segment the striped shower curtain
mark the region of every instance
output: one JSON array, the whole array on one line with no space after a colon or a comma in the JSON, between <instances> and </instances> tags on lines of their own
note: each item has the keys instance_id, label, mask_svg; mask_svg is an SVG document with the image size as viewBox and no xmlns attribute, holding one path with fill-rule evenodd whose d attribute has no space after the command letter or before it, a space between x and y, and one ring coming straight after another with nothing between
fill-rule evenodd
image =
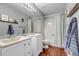
<instances>
[{"instance_id":1,"label":"striped shower curtain","mask_svg":"<svg viewBox=\"0 0 79 59\"><path fill-rule=\"evenodd\" d=\"M72 53L73 56L78 56L79 54L79 49L78 51L79 46L78 33L77 20L76 16L75 18L74 16L71 20L71 22L70 22L68 30L66 36L65 34L64 44L64 48L66 52L68 52Z\"/></svg>"}]
</instances>

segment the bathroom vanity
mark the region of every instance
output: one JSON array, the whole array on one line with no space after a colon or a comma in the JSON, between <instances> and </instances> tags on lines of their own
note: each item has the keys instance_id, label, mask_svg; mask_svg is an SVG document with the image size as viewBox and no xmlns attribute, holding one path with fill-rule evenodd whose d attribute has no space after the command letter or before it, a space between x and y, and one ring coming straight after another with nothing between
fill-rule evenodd
<instances>
[{"instance_id":1,"label":"bathroom vanity","mask_svg":"<svg viewBox=\"0 0 79 59\"><path fill-rule=\"evenodd\" d=\"M31 39L32 49L32 54L33 56L37 56L41 53L39 52L42 52L43 46L42 40L43 40L42 34L37 34L33 33L31 34L27 34L27 37L28 35Z\"/></svg>"},{"instance_id":2,"label":"bathroom vanity","mask_svg":"<svg viewBox=\"0 0 79 59\"><path fill-rule=\"evenodd\" d=\"M0 40L0 56L31 56L32 55L31 44L31 38L30 37L22 36L18 36L14 38L8 38Z\"/></svg>"},{"instance_id":3,"label":"bathroom vanity","mask_svg":"<svg viewBox=\"0 0 79 59\"><path fill-rule=\"evenodd\" d=\"M42 39L43 39L41 34L32 33L28 34L29 33L26 34L17 36L12 38L13 37L9 38L5 38L0 40L0 56L37 56L41 53L39 52L42 52L43 45L42 44Z\"/></svg>"}]
</instances>

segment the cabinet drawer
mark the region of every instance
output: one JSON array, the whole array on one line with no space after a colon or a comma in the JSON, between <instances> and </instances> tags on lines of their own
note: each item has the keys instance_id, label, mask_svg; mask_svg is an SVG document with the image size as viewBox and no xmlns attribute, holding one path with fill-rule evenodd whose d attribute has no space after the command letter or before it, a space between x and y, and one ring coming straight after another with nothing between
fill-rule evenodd
<instances>
[{"instance_id":1,"label":"cabinet drawer","mask_svg":"<svg viewBox=\"0 0 79 59\"><path fill-rule=\"evenodd\" d=\"M30 40L26 40L26 48L30 48L31 46L31 40L29 39Z\"/></svg>"},{"instance_id":2,"label":"cabinet drawer","mask_svg":"<svg viewBox=\"0 0 79 59\"><path fill-rule=\"evenodd\" d=\"M27 50L26 48L26 56L32 56L32 51L29 47Z\"/></svg>"}]
</instances>

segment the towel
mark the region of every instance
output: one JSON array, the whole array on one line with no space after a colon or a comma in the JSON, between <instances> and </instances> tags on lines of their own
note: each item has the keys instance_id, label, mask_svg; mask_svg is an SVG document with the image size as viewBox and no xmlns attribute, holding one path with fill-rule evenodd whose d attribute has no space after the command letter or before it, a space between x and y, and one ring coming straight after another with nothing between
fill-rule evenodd
<instances>
[{"instance_id":1,"label":"towel","mask_svg":"<svg viewBox=\"0 0 79 59\"><path fill-rule=\"evenodd\" d=\"M14 34L14 31L12 25L9 25L8 28L8 34L10 35Z\"/></svg>"}]
</instances>

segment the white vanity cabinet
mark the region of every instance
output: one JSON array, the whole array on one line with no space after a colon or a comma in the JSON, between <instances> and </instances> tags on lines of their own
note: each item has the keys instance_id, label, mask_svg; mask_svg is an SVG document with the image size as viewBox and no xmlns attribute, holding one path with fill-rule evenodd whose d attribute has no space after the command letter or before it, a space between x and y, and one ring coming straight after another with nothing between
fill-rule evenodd
<instances>
[{"instance_id":1,"label":"white vanity cabinet","mask_svg":"<svg viewBox=\"0 0 79 59\"><path fill-rule=\"evenodd\" d=\"M29 34L28 36L32 37L31 38L32 51L32 55L34 56L38 56L42 51L43 46L42 43L42 39L43 39L41 34Z\"/></svg>"},{"instance_id":2,"label":"white vanity cabinet","mask_svg":"<svg viewBox=\"0 0 79 59\"><path fill-rule=\"evenodd\" d=\"M30 39L26 41L25 48L26 52L25 55L28 56L32 56L32 49L31 45L32 47L31 43L31 39Z\"/></svg>"},{"instance_id":3,"label":"white vanity cabinet","mask_svg":"<svg viewBox=\"0 0 79 59\"><path fill-rule=\"evenodd\" d=\"M4 47L0 47L0 55L5 56L31 56L32 55L31 46L31 42L30 44L31 39L30 38L23 41L17 43Z\"/></svg>"}]
</instances>

